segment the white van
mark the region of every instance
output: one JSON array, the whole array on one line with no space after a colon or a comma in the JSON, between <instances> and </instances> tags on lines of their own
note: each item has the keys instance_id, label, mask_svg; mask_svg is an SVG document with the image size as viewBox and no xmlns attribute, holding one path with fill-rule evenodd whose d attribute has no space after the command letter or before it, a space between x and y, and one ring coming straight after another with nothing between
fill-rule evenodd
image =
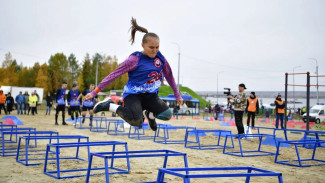
<instances>
[{"instance_id":1,"label":"white van","mask_svg":"<svg viewBox=\"0 0 325 183\"><path fill-rule=\"evenodd\" d=\"M309 113L310 117L311 118L309 118L311 122L315 122L318 123L322 122L325 118L325 105L316 105L311 108ZM303 121L305 122L307 121L306 112L303 116Z\"/></svg>"}]
</instances>

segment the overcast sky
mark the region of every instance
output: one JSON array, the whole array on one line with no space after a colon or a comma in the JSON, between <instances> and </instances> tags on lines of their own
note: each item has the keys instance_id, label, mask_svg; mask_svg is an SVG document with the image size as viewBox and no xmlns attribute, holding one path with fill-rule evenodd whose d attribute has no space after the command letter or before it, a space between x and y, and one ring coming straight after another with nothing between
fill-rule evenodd
<instances>
[{"instance_id":1,"label":"overcast sky","mask_svg":"<svg viewBox=\"0 0 325 183\"><path fill-rule=\"evenodd\" d=\"M24 66L32 66L35 62L46 63L50 56L58 52L62 52L66 54L74 53L81 64L86 53L92 55L97 52L108 55L116 55L120 63L133 52L142 50L141 45L142 33L137 33L135 45L131 45L128 41L130 36L129 30L131 16L135 17L140 25L146 27L149 31L157 33L160 37L160 50L168 60L172 68L177 83L178 47L173 42L180 44L181 60L180 83L197 91L213 91L217 89L217 75L219 71L219 92L225 87L236 89L239 83L244 82L249 90L262 91L266 90L277 91L284 91L284 72L293 72L293 67L302 66L294 71L299 72L311 71L314 75L316 62L308 58L317 58L319 66L319 74L325 75L325 0L257 0L253 1L241 0L236 1L230 0L219 1L163 0L112 1L96 0L89 1L73 0L0 0L0 57L2 62L6 53L10 51L18 63L22 62ZM306 84L305 76L295 76L295 84ZM319 78L320 84L325 85L325 78ZM296 90L305 90L305 88L296 88Z\"/></svg>"}]
</instances>

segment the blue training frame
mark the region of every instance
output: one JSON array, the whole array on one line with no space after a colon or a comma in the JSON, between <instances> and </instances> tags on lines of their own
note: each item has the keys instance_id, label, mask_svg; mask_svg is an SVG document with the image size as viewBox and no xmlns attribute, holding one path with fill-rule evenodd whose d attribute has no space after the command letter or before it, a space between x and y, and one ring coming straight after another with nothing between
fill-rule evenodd
<instances>
[{"instance_id":1,"label":"blue training frame","mask_svg":"<svg viewBox=\"0 0 325 183\"><path fill-rule=\"evenodd\" d=\"M125 130L124 126L123 124L122 130L120 130L118 129L119 125L126 123L123 121L125 120L115 119L108 119L108 126L106 130L107 130L107 134L110 135L128 135L127 131L126 133ZM114 129L112 130L110 130L111 124L112 124Z\"/></svg>"},{"instance_id":2,"label":"blue training frame","mask_svg":"<svg viewBox=\"0 0 325 183\"><path fill-rule=\"evenodd\" d=\"M220 145L220 142L221 134L224 133L232 134L231 131L227 130L209 130L193 129L195 130L190 130L186 131L185 138L185 147L188 148L203 150L221 149L223 149L224 145L226 145L227 144ZM216 145L202 145L200 139L200 133L218 133L218 140ZM188 140L189 136L190 133L194 133L195 135L196 142L190 141ZM226 148L234 148L234 144L233 139L231 136L232 146L226 146ZM194 143L198 145L189 145L187 144L192 144Z\"/></svg>"},{"instance_id":3,"label":"blue training frame","mask_svg":"<svg viewBox=\"0 0 325 183\"><path fill-rule=\"evenodd\" d=\"M283 183L282 174L282 173L275 172L267 170L257 168L253 167L204 167L200 168L163 168L159 169L159 172L157 178L157 183L162 183L164 179L164 175L167 174L173 175L182 178L184 183L190 183L190 179L193 178L211 178L232 177L246 177L245 183L249 183L251 177L278 177L278 181L279 183ZM221 173L201 174L191 174L187 172L200 171L236 171L239 170L247 171L247 173ZM177 173L180 172L186 172L185 174L181 173Z\"/></svg>"},{"instance_id":4,"label":"blue training frame","mask_svg":"<svg viewBox=\"0 0 325 183\"><path fill-rule=\"evenodd\" d=\"M316 153L316 149L322 145L320 144L325 144L325 141L323 140L311 140L299 141L296 140L292 141L280 141L276 143L278 143L277 148L276 154L274 162L279 164L290 165L288 166L304 167L317 166L321 166L325 165L325 160L316 159L315 157ZM282 143L286 143L292 145L294 145L297 157L297 159L293 160L278 160L278 158L280 154L280 144ZM299 148L297 147L303 147L308 144L313 144L314 146L312 156L310 159L305 159L301 158L299 152ZM303 165L302 162L309 162L307 161L320 162L320 164L313 164ZM296 162L298 162L298 164L290 163L291 161Z\"/></svg>"},{"instance_id":5,"label":"blue training frame","mask_svg":"<svg viewBox=\"0 0 325 183\"><path fill-rule=\"evenodd\" d=\"M99 119L103 118L106 119L103 117L81 117L83 116L77 118L81 120L80 121L76 118L74 122L75 122L74 128L77 129L90 129L91 127L92 126L85 127L82 122L83 118L85 118L85 121L87 119L91 120L89 119L92 118L92 123L95 119Z\"/></svg>"},{"instance_id":6,"label":"blue training frame","mask_svg":"<svg viewBox=\"0 0 325 183\"><path fill-rule=\"evenodd\" d=\"M58 144L60 139L66 139L77 140L78 143L81 142L81 139L85 139L87 143L88 141L89 143L89 137L85 136L77 135L64 135L54 136L50 135L52 136L21 136L19 137L18 148L16 157L16 161L26 166L30 166L39 165L42 163L30 163L30 161L46 160L45 159L45 156L44 156L44 158L29 158L30 154L31 155L45 155L46 152L46 148L43 150L29 150L28 143L29 145L30 140L38 140L36 141L43 140L49 140L49 143L52 143L52 140L56 140ZM25 151L20 151L20 147L22 143L23 139L25 142ZM77 147L76 157L66 158L64 159L76 159L78 151L78 149ZM22 156L25 157L21 159L18 157ZM50 152L53 154L56 152L52 151ZM21 154L23 152L26 154Z\"/></svg>"},{"instance_id":7,"label":"blue training frame","mask_svg":"<svg viewBox=\"0 0 325 183\"><path fill-rule=\"evenodd\" d=\"M61 167L60 160L65 159L67 159L63 157L63 158L59 156L63 154L59 152L61 148L72 148L77 147L76 157L72 159L77 159L83 161L87 161L84 159L79 157L79 148L82 147L86 147L88 152L88 160L90 160L90 147L93 146L112 146L112 151L115 152L115 149L117 145L124 145L126 151L128 150L127 143L128 142L114 141L100 141L98 142L91 142L69 143L58 143L48 144L47 147L45 158L44 168L43 172L47 175L57 179L62 179L71 178L82 177L86 176L86 174L80 175L72 175L62 176L61 174L65 173L74 172L83 172L88 171L86 167L82 169L70 169L62 170ZM48 171L47 169L48 161L54 159L56 166L56 170L52 171ZM51 159L49 158L49 154L52 152L50 148L55 148L55 158ZM102 170L106 168L104 167L100 167L98 168L94 168L91 170ZM123 169L112 167L112 169L114 169L118 171L124 171ZM91 175L95 175L97 174L93 174Z\"/></svg>"},{"instance_id":8,"label":"blue training frame","mask_svg":"<svg viewBox=\"0 0 325 183\"><path fill-rule=\"evenodd\" d=\"M187 132L187 131L191 130L195 130L196 129L195 127L179 126L171 126L163 124L157 124L157 130L155 131L154 142L158 143L167 144L185 144L185 136ZM184 135L184 139L182 140L170 140L169 131L170 130L180 130L178 129L185 130L186 130ZM159 134L160 130L163 130L163 136L160 136ZM188 143L193 143L192 141L188 141ZM163 140L158 140L158 139L162 139Z\"/></svg>"},{"instance_id":9,"label":"blue training frame","mask_svg":"<svg viewBox=\"0 0 325 183\"><path fill-rule=\"evenodd\" d=\"M263 156L271 156L277 154L275 153L266 151L262 151L261 149L262 141L264 137L271 137L275 139L275 135L263 134L242 134L236 135L238 134L234 134L230 135L226 135L225 144L223 150L223 154L225 154L242 157L246 157ZM251 138L257 137L259 140L259 145L257 150L253 151L244 151L242 147L241 138L246 138L244 139ZM226 146L228 137L233 137L238 138L239 147L239 151L226 152ZM248 154L250 155L245 155ZM255 154L252 154L253 153Z\"/></svg>"},{"instance_id":10,"label":"blue training frame","mask_svg":"<svg viewBox=\"0 0 325 183\"><path fill-rule=\"evenodd\" d=\"M141 128L133 126L130 126L128 136L128 138L132 139L141 140L150 140L154 138L154 136L147 136L145 135L145 131L144 127Z\"/></svg>"},{"instance_id":11,"label":"blue training frame","mask_svg":"<svg viewBox=\"0 0 325 183\"><path fill-rule=\"evenodd\" d=\"M8 146L8 148L6 148L5 135L16 135L16 139L17 137L18 139L18 135L29 135L27 136L36 135L58 135L58 132L52 131L15 131L13 132L1 132L2 136L2 150L0 153L1 156L16 156L18 147L17 147L14 145ZM37 147L37 141L35 138L35 145L29 147ZM17 143L17 139L14 141L16 142L8 142L11 143ZM35 129L36 128L32 129L35 130Z\"/></svg>"},{"instance_id":12,"label":"blue training frame","mask_svg":"<svg viewBox=\"0 0 325 183\"><path fill-rule=\"evenodd\" d=\"M168 157L173 156L183 156L184 161L184 165L187 169L188 165L187 157L186 153L178 152L179 151L165 150L144 150L140 151L134 151L114 152L105 152L91 153L87 174L86 181L86 183L88 183L90 174L93 156L99 157L104 159L105 169L105 177L106 183L109 183L109 174L118 174L127 173L131 170L130 165L129 158L133 158L152 157L164 157L163 169L164 168L168 167L167 166ZM109 172L109 170L113 165L113 160L118 158L123 158L127 159L127 164L128 170L123 171L119 172ZM111 167L108 167L108 159L111 159Z\"/></svg>"}]
</instances>

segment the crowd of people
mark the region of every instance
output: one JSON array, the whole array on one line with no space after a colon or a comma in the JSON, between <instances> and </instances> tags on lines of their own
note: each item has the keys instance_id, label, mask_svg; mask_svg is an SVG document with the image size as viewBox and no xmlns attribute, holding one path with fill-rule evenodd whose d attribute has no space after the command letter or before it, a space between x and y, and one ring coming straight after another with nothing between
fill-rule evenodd
<instances>
[{"instance_id":1,"label":"crowd of people","mask_svg":"<svg viewBox=\"0 0 325 183\"><path fill-rule=\"evenodd\" d=\"M28 91L25 91L24 95L22 91L20 91L18 95L14 98L13 97L10 92L6 95L4 93L2 89L0 89L0 115L2 111L2 108L4 112L7 116L7 114L11 114L12 111L14 111L14 107L16 108L17 112L17 115L29 115L31 111L32 116L33 115L37 114L37 108L39 100L40 100L36 90L35 90L29 95ZM16 103L16 107L15 107L15 103Z\"/></svg>"}]
</instances>

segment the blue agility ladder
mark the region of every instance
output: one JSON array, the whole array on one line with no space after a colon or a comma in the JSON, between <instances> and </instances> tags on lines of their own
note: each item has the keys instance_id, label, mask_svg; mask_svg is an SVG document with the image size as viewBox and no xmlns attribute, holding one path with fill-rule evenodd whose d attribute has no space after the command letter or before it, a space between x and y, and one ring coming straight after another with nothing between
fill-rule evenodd
<instances>
[{"instance_id":1,"label":"blue agility ladder","mask_svg":"<svg viewBox=\"0 0 325 183\"><path fill-rule=\"evenodd\" d=\"M168 157L179 156L183 157L185 167L188 167L187 155L184 153L175 151L167 150L144 150L142 151L134 151L114 152L105 152L91 153L90 159L89 160L89 164L87 173L86 182L87 183L89 182L90 172L90 171L94 169L91 168L92 164L92 160L94 156L97 157L102 158L104 159L105 169L106 183L109 183L109 174L116 174L129 173L130 169L130 165L129 158L137 158L158 157L164 157L163 169L164 168L166 168L168 159ZM123 171L115 172L109 172L109 169L112 169L113 165L115 159L120 159L118 158L126 159L127 161L127 165L128 169ZM111 163L110 168L108 164L108 159L111 159Z\"/></svg>"},{"instance_id":2,"label":"blue agility ladder","mask_svg":"<svg viewBox=\"0 0 325 183\"><path fill-rule=\"evenodd\" d=\"M197 178L215 178L230 177L228 178L235 177L246 177L245 183L249 183L251 177L277 177L279 183L283 183L282 174L282 173L275 172L267 170L257 168L253 167L203 167L201 168L163 168L159 169L158 177L156 182L159 183L163 183L164 181L164 175L167 174L173 175L182 178L184 183L190 183L190 179ZM223 171L222 173L212 173L196 174L192 174L188 172L199 172L201 171L205 171L203 172L212 171ZM224 171L241 171L245 171L245 173L224 173ZM184 172L185 173L180 173L180 172Z\"/></svg>"},{"instance_id":3,"label":"blue agility ladder","mask_svg":"<svg viewBox=\"0 0 325 183\"><path fill-rule=\"evenodd\" d=\"M62 169L62 165L59 160L70 160L65 157L61 157L65 155L66 154L62 152L62 149L71 148L77 148L76 155L73 159L74 165L76 164L75 162L76 159L80 160L81 162L85 161L90 158L90 147L99 147L108 146L112 147L112 152L115 152L116 146L124 146L126 151L127 151L127 144L126 142L114 141L102 141L98 142L91 142L69 143L56 143L48 144L45 156L44 170L44 174L48 175L54 178L59 179L71 178L80 177L86 176L86 173L79 173L82 172L86 172L87 170L87 164L83 164L81 163L77 164L78 166L83 168L78 168ZM80 154L79 152L81 147L83 147L87 148L87 157L85 158L80 157L79 158ZM50 163L54 164L54 169L56 170L51 171L47 170ZM63 166L69 164L67 165L71 165L71 161L64 161ZM100 167L96 168L91 169L93 170L103 170L106 168L104 167ZM54 150L55 154L54 152L54 158L50 158L49 155L53 155L52 153ZM118 168L112 167L112 168L117 170L122 171L122 170ZM63 177L62 174L66 174ZM52 151L51 149L55 149ZM97 174L93 174L91 175L95 175Z\"/></svg>"},{"instance_id":4,"label":"blue agility ladder","mask_svg":"<svg viewBox=\"0 0 325 183\"><path fill-rule=\"evenodd\" d=\"M54 135L46 136L41 136L37 135L35 136L21 136L19 137L18 148L16 157L16 161L24 165L29 166L35 165L39 165L42 163L30 163L31 161L35 162L36 161L45 160L46 147L42 149L38 148L33 148L31 151L29 147L29 142L32 140L38 140L36 141L43 140L48 140L49 145L53 141L57 141L55 142L60 143L60 139L61 140L77 141L77 143L80 143L82 139L86 141L87 142L89 142L89 137L85 136L77 135L66 135L52 136ZM67 157L64 159L77 159L77 153L79 152L76 152L76 156L74 157ZM25 150L21 151L20 149L24 149L21 147L23 144L24 141ZM56 152L52 151L48 153L54 153ZM30 156L34 156L31 159ZM34 157L37 156L37 158Z\"/></svg>"},{"instance_id":5,"label":"blue agility ladder","mask_svg":"<svg viewBox=\"0 0 325 183\"><path fill-rule=\"evenodd\" d=\"M321 166L325 165L325 160L315 159L317 147L318 148L324 146L325 142L324 140L320 140L314 139L316 140L312 140L298 141L299 140L291 141L279 141L277 146L277 150L275 158L275 163L293 166L300 167L320 166ZM287 144L294 145L296 154L297 155L297 159L291 160L278 160L279 158L280 152L280 148L282 143ZM302 158L299 153L299 147L304 147L307 145L311 145L309 144L313 144L312 154L310 152L311 158ZM315 162L312 164L302 164L305 162ZM286 152L288 153L287 149ZM293 156L288 156L291 157Z\"/></svg>"},{"instance_id":6,"label":"blue agility ladder","mask_svg":"<svg viewBox=\"0 0 325 183\"><path fill-rule=\"evenodd\" d=\"M221 134L232 134L231 131L225 130L209 130L193 129L195 130L190 130L186 131L185 140L185 147L188 148L203 150L219 149L223 149L224 145L225 145L224 143L220 144L221 137L224 136ZM205 134L208 133L214 133L212 134L218 136L217 144L211 145L202 145L200 139L201 134ZM194 134L196 141L189 141L189 136L192 134ZM230 146L225 147L227 148L234 148L234 143L232 138L231 137L232 145ZM196 144L194 145L189 145L191 144Z\"/></svg>"},{"instance_id":7,"label":"blue agility ladder","mask_svg":"<svg viewBox=\"0 0 325 183\"><path fill-rule=\"evenodd\" d=\"M261 149L263 138L270 137L274 138L275 140L275 136L274 135L264 134L241 134L237 135L233 134L234 135L226 135L225 144L223 150L223 154L225 154L242 157L262 156L268 156L277 154L274 152L265 151L261 150ZM247 151L243 150L242 144L242 140L244 139L248 139L249 138L256 138L259 140L259 144L257 150ZM227 146L226 146L228 138L238 138L239 147L239 151L227 151L226 153Z\"/></svg>"}]
</instances>

